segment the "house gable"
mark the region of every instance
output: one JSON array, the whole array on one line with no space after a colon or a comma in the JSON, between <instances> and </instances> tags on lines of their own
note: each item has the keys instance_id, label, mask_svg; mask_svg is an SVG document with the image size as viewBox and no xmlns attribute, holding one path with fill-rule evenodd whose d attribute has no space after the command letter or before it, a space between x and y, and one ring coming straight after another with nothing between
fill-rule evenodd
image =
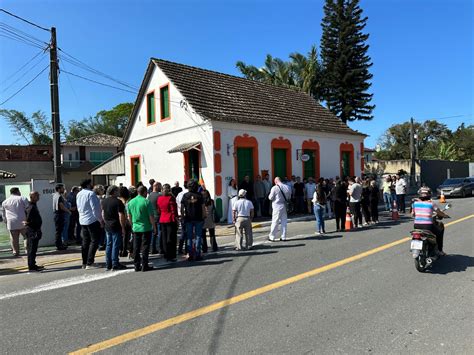
<instances>
[{"instance_id":1,"label":"house gable","mask_svg":"<svg viewBox=\"0 0 474 355\"><path fill-rule=\"evenodd\" d=\"M182 130L206 123L193 109L173 83L163 72L162 70L151 61L143 82L128 124L122 145L122 149L126 143L142 140ZM162 94L167 86L167 96L163 102ZM154 105L150 109L150 97L154 98ZM165 119L161 119L163 116L162 110L166 108ZM150 113L153 113L153 120L150 120Z\"/></svg>"}]
</instances>

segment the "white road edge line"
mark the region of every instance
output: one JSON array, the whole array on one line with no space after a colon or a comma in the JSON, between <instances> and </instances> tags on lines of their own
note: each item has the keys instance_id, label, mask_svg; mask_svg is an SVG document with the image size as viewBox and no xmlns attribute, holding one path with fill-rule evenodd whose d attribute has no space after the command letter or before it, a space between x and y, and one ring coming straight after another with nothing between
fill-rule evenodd
<instances>
[{"instance_id":1,"label":"white road edge line","mask_svg":"<svg viewBox=\"0 0 474 355\"><path fill-rule=\"evenodd\" d=\"M117 271L112 271L101 274L87 275L78 276L54 281L47 283L31 288L4 294L0 294L0 300L5 300L20 296L29 294L33 294L56 289L68 287L72 286L96 281L117 276L125 273L134 272L134 269L127 269L129 270Z\"/></svg>"}]
</instances>

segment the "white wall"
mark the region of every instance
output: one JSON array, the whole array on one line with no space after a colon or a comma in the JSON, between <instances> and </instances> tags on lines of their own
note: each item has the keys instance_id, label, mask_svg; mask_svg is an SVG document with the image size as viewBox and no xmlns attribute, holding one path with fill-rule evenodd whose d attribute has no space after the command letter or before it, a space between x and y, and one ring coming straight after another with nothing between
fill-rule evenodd
<instances>
[{"instance_id":1,"label":"white wall","mask_svg":"<svg viewBox=\"0 0 474 355\"><path fill-rule=\"evenodd\" d=\"M168 183L172 184L178 180L182 186L184 175L184 158L182 153L168 153L168 151L180 144L199 141L202 143L201 164L203 176L207 189L214 191L212 130L211 125L203 120L200 116L195 113L189 104L185 107L181 107L180 103L183 97L160 69L155 67L154 72L145 93L155 90L156 124L147 125L147 116L146 93L141 103L124 150L125 156L125 177L120 177L117 182L121 182L126 186L131 185L131 175L130 156L141 155L141 181L148 187L148 181L152 178L163 183ZM169 83L170 107L170 119L160 123L160 106L159 87Z\"/></svg>"}]
</instances>

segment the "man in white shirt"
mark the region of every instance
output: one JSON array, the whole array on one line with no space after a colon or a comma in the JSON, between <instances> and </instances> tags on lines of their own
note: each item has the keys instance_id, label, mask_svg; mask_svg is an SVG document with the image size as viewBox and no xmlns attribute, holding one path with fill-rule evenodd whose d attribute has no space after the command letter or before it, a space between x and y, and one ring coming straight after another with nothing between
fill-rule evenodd
<instances>
[{"instance_id":1,"label":"man in white shirt","mask_svg":"<svg viewBox=\"0 0 474 355\"><path fill-rule=\"evenodd\" d=\"M235 224L236 230L235 249L238 250L247 249L251 249L253 245L252 220L254 216L254 206L252 202L246 199L247 190L241 189L238 194L238 199L233 205L233 219ZM245 247L242 246L243 236L245 232L245 241L246 239Z\"/></svg>"},{"instance_id":2,"label":"man in white shirt","mask_svg":"<svg viewBox=\"0 0 474 355\"><path fill-rule=\"evenodd\" d=\"M271 202L272 200L272 220L269 238L270 241L275 241L276 235L278 232L278 224L281 223L281 234L280 241L286 241L287 221L287 203L291 198L291 193L290 188L286 185L282 183L280 178L276 177L274 181L276 186L273 186L268 197Z\"/></svg>"},{"instance_id":3,"label":"man in white shirt","mask_svg":"<svg viewBox=\"0 0 474 355\"><path fill-rule=\"evenodd\" d=\"M405 213L406 206L405 205L405 201L406 189L407 185L405 180L399 175L401 174L396 174L396 178L395 189L397 203L398 211L401 213Z\"/></svg>"},{"instance_id":4,"label":"man in white shirt","mask_svg":"<svg viewBox=\"0 0 474 355\"><path fill-rule=\"evenodd\" d=\"M309 177L307 182L305 186L305 196L307 203L308 211L312 214L314 214L314 206L312 202L312 198L316 189L316 185L312 177Z\"/></svg>"},{"instance_id":5,"label":"man in white shirt","mask_svg":"<svg viewBox=\"0 0 474 355\"><path fill-rule=\"evenodd\" d=\"M181 228L181 232L179 236L178 254L182 255L184 253L183 249L186 238L186 234L185 225L183 218L181 218L181 208L180 208L183 197L188 191L187 186L187 181L184 181L183 188L183 189L176 197L176 202L178 207L178 211L179 221Z\"/></svg>"},{"instance_id":6,"label":"man in white shirt","mask_svg":"<svg viewBox=\"0 0 474 355\"><path fill-rule=\"evenodd\" d=\"M82 240L82 269L95 269L94 263L95 255L98 248L103 226L104 226L100 201L96 194L92 190L93 187L91 179L87 179L81 182L81 186L82 190L77 194L76 201L79 214L79 222L81 226Z\"/></svg>"},{"instance_id":7,"label":"man in white shirt","mask_svg":"<svg viewBox=\"0 0 474 355\"><path fill-rule=\"evenodd\" d=\"M25 250L27 249L27 245L26 232L24 223L26 220L26 211L29 205L29 202L27 198L22 196L18 187L12 187L10 191L11 196L2 203L2 218L8 229L10 234L10 241L13 254L14 257L18 257L20 253L19 238L20 234L22 235L24 240Z\"/></svg>"},{"instance_id":8,"label":"man in white shirt","mask_svg":"<svg viewBox=\"0 0 474 355\"><path fill-rule=\"evenodd\" d=\"M349 182L349 186L348 193L350 197L349 204L354 221L355 228L362 227L361 201L362 191L362 187L360 183L360 178L355 179L350 177Z\"/></svg>"}]
</instances>

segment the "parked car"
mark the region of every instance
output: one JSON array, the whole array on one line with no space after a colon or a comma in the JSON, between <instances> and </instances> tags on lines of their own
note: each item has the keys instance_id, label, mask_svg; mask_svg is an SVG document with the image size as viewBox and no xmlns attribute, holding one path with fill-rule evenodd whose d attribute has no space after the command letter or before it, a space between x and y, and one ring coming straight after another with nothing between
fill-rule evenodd
<instances>
[{"instance_id":1,"label":"parked car","mask_svg":"<svg viewBox=\"0 0 474 355\"><path fill-rule=\"evenodd\" d=\"M437 193L439 197L443 193L447 197L454 197L456 196L461 197L472 196L474 191L474 177L466 178L452 178L445 180L437 189Z\"/></svg>"}]
</instances>

